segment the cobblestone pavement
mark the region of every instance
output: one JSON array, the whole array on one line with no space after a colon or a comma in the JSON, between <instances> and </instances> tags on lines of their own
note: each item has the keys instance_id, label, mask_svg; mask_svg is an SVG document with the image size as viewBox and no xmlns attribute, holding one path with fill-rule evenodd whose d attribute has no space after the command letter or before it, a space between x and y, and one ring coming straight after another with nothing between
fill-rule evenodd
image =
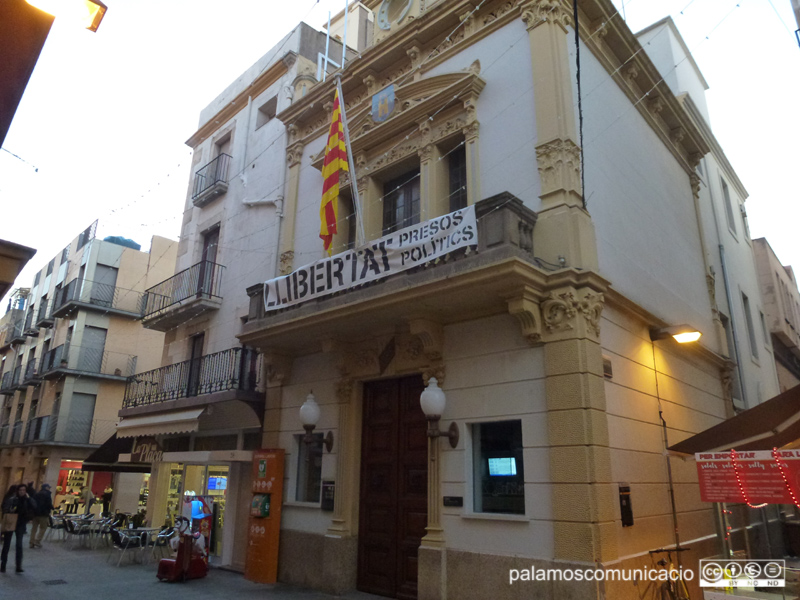
<instances>
[{"instance_id":1,"label":"cobblestone pavement","mask_svg":"<svg viewBox=\"0 0 800 600\"><path fill-rule=\"evenodd\" d=\"M207 578L171 584L156 580L157 560L148 559L141 564L132 561L127 552L118 568L119 551L102 545L97 550L53 540L45 541L42 548L30 549L26 535L22 574L15 573L13 544L10 552L7 573L0 575L0 599L41 600L127 600L181 600L185 598L193 600L229 599L244 600L330 600L343 597L348 600L380 600L381 597L355 592L340 597L284 584L266 585L248 581L239 573L212 568Z\"/></svg>"}]
</instances>

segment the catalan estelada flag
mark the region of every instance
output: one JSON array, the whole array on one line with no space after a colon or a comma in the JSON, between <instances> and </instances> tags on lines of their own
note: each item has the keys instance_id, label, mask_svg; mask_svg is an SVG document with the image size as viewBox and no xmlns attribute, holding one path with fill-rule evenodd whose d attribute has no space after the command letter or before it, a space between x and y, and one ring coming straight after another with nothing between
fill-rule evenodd
<instances>
[{"instance_id":1,"label":"catalan estelada flag","mask_svg":"<svg viewBox=\"0 0 800 600\"><path fill-rule=\"evenodd\" d=\"M334 96L333 113L326 149L322 171L323 179L323 189L320 213L321 224L320 237L323 241L325 249L330 256L333 235L337 232L339 185L340 171L348 171L348 163L343 130L338 90Z\"/></svg>"}]
</instances>

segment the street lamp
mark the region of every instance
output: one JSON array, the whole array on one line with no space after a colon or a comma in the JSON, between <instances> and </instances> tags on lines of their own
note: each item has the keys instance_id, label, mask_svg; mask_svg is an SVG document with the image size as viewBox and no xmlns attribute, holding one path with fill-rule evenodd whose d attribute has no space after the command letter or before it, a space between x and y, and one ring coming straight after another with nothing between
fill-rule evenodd
<instances>
[{"instance_id":1,"label":"street lamp","mask_svg":"<svg viewBox=\"0 0 800 600\"><path fill-rule=\"evenodd\" d=\"M452 449L456 448L459 440L459 429L455 422L452 421L447 431L441 431L438 424L446 404L446 398L444 393L438 386L438 381L435 377L431 377L427 386L420 396L420 404L428 422L428 427L427 434L429 438L444 437L448 437Z\"/></svg>"},{"instance_id":2,"label":"street lamp","mask_svg":"<svg viewBox=\"0 0 800 600\"><path fill-rule=\"evenodd\" d=\"M687 324L679 325L650 330L650 335L651 341L663 340L672 337L677 343L688 343L697 341L701 337L702 333L695 328Z\"/></svg>"},{"instance_id":3,"label":"street lamp","mask_svg":"<svg viewBox=\"0 0 800 600\"><path fill-rule=\"evenodd\" d=\"M299 412L300 420L306 432L303 440L305 444L310 444L314 443L313 432L318 422L320 415L320 408L316 401L312 390L307 397ZM334 440L332 431L329 430L323 441L328 452L331 452Z\"/></svg>"},{"instance_id":4,"label":"street lamp","mask_svg":"<svg viewBox=\"0 0 800 600\"><path fill-rule=\"evenodd\" d=\"M92 32L96 32L107 10L107 6L99 0L25 0L31 5L58 18L70 20L79 23Z\"/></svg>"}]
</instances>

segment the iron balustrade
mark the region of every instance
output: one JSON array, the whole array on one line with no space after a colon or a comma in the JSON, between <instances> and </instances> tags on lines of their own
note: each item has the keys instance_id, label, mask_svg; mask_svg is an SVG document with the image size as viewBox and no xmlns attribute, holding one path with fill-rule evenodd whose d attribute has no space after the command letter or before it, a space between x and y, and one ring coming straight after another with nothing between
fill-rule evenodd
<instances>
[{"instance_id":1,"label":"iron balustrade","mask_svg":"<svg viewBox=\"0 0 800 600\"><path fill-rule=\"evenodd\" d=\"M227 183L229 166L231 160L231 156L227 154L221 154L196 172L194 181L193 200L218 183Z\"/></svg>"},{"instance_id":2,"label":"iron balustrade","mask_svg":"<svg viewBox=\"0 0 800 600\"><path fill-rule=\"evenodd\" d=\"M51 315L55 316L70 303L74 302L104 308L137 314L142 300L142 293L108 284L75 278L68 283L64 288L57 290L54 297Z\"/></svg>"},{"instance_id":3,"label":"iron balustrade","mask_svg":"<svg viewBox=\"0 0 800 600\"><path fill-rule=\"evenodd\" d=\"M23 442L30 443L40 441L54 441L55 437L55 424L57 424L57 417L45 416L41 416L29 420L26 426Z\"/></svg>"},{"instance_id":4,"label":"iron balustrade","mask_svg":"<svg viewBox=\"0 0 800 600\"><path fill-rule=\"evenodd\" d=\"M142 299L141 317L145 319L178 303L195 298L220 298L222 275L225 267L219 264L208 261L201 261L152 287L147 290Z\"/></svg>"},{"instance_id":5,"label":"iron balustrade","mask_svg":"<svg viewBox=\"0 0 800 600\"><path fill-rule=\"evenodd\" d=\"M41 306L39 307L36 321L36 325L44 327L52 326L53 322L53 318L50 313L52 306L52 302L48 302L43 299Z\"/></svg>"},{"instance_id":6,"label":"iron balustrade","mask_svg":"<svg viewBox=\"0 0 800 600\"><path fill-rule=\"evenodd\" d=\"M255 391L259 372L259 354L254 350L239 347L203 356L197 359L185 361L135 375L128 379L122 408L128 408L230 390Z\"/></svg>"},{"instance_id":7,"label":"iron balustrade","mask_svg":"<svg viewBox=\"0 0 800 600\"><path fill-rule=\"evenodd\" d=\"M24 320L23 330L22 331L23 335L34 337L38 336L38 329L34 322L34 311L33 307L28 309L26 316Z\"/></svg>"},{"instance_id":8,"label":"iron balustrade","mask_svg":"<svg viewBox=\"0 0 800 600\"><path fill-rule=\"evenodd\" d=\"M81 373L99 375L111 375L119 377L127 377L135 372L137 357L121 353L106 351L102 348L76 346L72 344L63 344L46 352L42 357L39 374L43 377L53 372L63 370Z\"/></svg>"},{"instance_id":9,"label":"iron balustrade","mask_svg":"<svg viewBox=\"0 0 800 600\"><path fill-rule=\"evenodd\" d=\"M5 445L9 443L8 439L9 431L9 424L5 424L0 427L0 445Z\"/></svg>"},{"instance_id":10,"label":"iron balustrade","mask_svg":"<svg viewBox=\"0 0 800 600\"><path fill-rule=\"evenodd\" d=\"M36 362L37 362L35 358L32 358L27 361L23 379L23 382L26 382L38 380L38 374L36 368Z\"/></svg>"},{"instance_id":11,"label":"iron balustrade","mask_svg":"<svg viewBox=\"0 0 800 600\"><path fill-rule=\"evenodd\" d=\"M24 424L22 420L14 422L11 432L11 436L10 443L15 444L20 443L22 439L23 427Z\"/></svg>"},{"instance_id":12,"label":"iron balustrade","mask_svg":"<svg viewBox=\"0 0 800 600\"><path fill-rule=\"evenodd\" d=\"M21 443L50 442L84 444L102 444L115 433L116 421L110 420L93 419L72 417L62 417L50 415L33 418L27 422Z\"/></svg>"},{"instance_id":13,"label":"iron balustrade","mask_svg":"<svg viewBox=\"0 0 800 600\"><path fill-rule=\"evenodd\" d=\"M14 322L10 338L10 343L24 342L27 337L23 334L24 322L24 318L21 318Z\"/></svg>"},{"instance_id":14,"label":"iron balustrade","mask_svg":"<svg viewBox=\"0 0 800 600\"><path fill-rule=\"evenodd\" d=\"M11 392L11 383L13 375L13 371L9 370L2 375L2 379L0 385L0 392Z\"/></svg>"}]
</instances>

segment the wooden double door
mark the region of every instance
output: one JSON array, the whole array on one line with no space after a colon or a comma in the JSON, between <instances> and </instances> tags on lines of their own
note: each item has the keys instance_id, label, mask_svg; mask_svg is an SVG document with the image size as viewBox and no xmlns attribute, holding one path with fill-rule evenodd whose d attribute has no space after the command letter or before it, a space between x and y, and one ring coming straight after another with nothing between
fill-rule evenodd
<instances>
[{"instance_id":1,"label":"wooden double door","mask_svg":"<svg viewBox=\"0 0 800 600\"><path fill-rule=\"evenodd\" d=\"M426 421L418 400L424 388L421 375L398 379L369 382L364 388L360 491L358 566L358 590L399 599L415 599L417 594L418 551L427 523L427 450Z\"/></svg>"}]
</instances>

